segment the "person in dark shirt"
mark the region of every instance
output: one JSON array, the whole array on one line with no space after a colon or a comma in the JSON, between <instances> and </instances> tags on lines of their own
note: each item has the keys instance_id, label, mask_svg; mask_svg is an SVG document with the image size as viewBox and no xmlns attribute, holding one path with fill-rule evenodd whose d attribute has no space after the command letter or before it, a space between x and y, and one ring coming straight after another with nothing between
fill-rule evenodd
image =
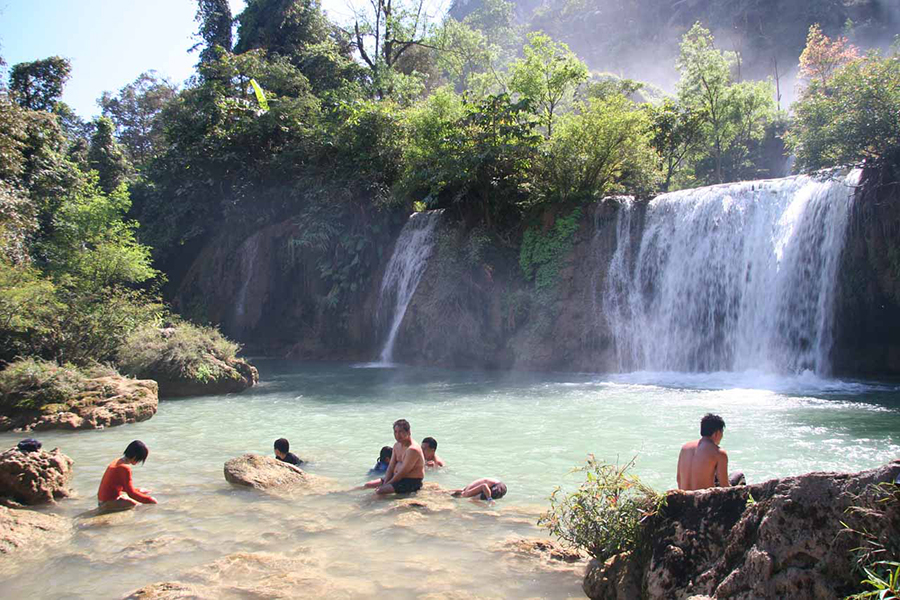
<instances>
[{"instance_id":1,"label":"person in dark shirt","mask_svg":"<svg viewBox=\"0 0 900 600\"><path fill-rule=\"evenodd\" d=\"M280 438L274 442L274 450L277 460L298 466L305 462L300 459L294 454L289 451L290 447L289 441L284 438Z\"/></svg>"}]
</instances>

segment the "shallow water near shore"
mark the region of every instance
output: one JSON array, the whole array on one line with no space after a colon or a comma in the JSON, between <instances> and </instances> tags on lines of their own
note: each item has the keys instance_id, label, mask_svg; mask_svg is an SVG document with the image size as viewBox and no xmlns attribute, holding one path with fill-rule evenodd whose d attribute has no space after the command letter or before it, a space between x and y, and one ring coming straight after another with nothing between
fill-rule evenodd
<instances>
[{"instance_id":1,"label":"shallow water near shore","mask_svg":"<svg viewBox=\"0 0 900 600\"><path fill-rule=\"evenodd\" d=\"M525 557L507 549L510 540L544 535L534 524L556 485L573 489L580 481L568 473L591 453L604 460L625 462L637 455L636 473L658 490L672 489L679 446L696 437L700 417L709 410L723 415L727 425L723 446L729 453L732 470L742 470L751 482L815 471L853 471L878 466L900 456L900 388L895 384L825 380L809 375L786 377L751 372L702 374L636 373L619 375L490 373L395 366L315 364L259 360L262 384L240 395L164 401L151 421L101 431L38 433L45 449L57 447L75 460L74 497L46 510L74 519L74 535L62 546L0 558L0 589L3 597L118 598L150 583L184 581L200 597L369 597L386 593L396 597L568 598L581 596L579 567ZM430 491L420 501L375 499L370 491L347 491L365 480L381 446L393 443L391 423L400 417L410 420L414 439L433 436L448 467L425 477L445 488L461 487L476 477L497 476L508 482L509 495L495 504L453 500ZM277 437L288 437L292 451L311 463L305 468L329 482L310 493L281 496L234 488L223 479L223 462L246 452L269 454ZM161 504L105 517L79 516L96 507L95 493L104 469L132 439L143 439L151 450L146 465L134 468L136 485L151 489ZM1 434L0 448L12 447L24 434Z\"/></svg>"}]
</instances>

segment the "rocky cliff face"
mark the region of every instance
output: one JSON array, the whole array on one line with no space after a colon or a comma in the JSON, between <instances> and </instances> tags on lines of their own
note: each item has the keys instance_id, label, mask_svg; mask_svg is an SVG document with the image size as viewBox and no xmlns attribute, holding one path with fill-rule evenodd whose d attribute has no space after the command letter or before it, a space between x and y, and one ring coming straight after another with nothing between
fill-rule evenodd
<instances>
[{"instance_id":1,"label":"rocky cliff face","mask_svg":"<svg viewBox=\"0 0 900 600\"><path fill-rule=\"evenodd\" d=\"M644 203L632 204L629 231L616 231L621 200L608 199L584 209L571 251L562 261L552 289L540 293L522 274L516 241L501 241L445 215L438 229L433 253L399 330L393 356L400 362L457 367L542 370L615 371L619 366L602 293L620 234L639 241L644 225ZM364 277L350 280L353 287L339 287L340 274L331 273L328 253L296 242L309 232L309 224L293 219L244 235L223 234L201 253L181 282L174 303L182 313L217 323L252 352L306 359L375 360L387 335L376 314L381 279L400 228L400 220L369 236L360 255L368 261ZM835 374L843 376L882 376L900 373L900 194L895 173L867 173L854 203L838 281L832 363ZM342 225L364 229L380 225L364 220Z\"/></svg>"},{"instance_id":2,"label":"rocky cliff face","mask_svg":"<svg viewBox=\"0 0 900 600\"><path fill-rule=\"evenodd\" d=\"M900 459L884 467L854 474L818 473L775 480L756 485L691 492L669 491L663 511L645 524L645 534L652 540L650 560L640 561L628 553L616 556L603 563L591 561L584 582L584 591L591 599L623 599L627 598L668 599L698 598L755 600L788 598L818 600L843 598L859 590L862 574L855 568L854 549L866 545L858 532L865 531L877 542L888 545L886 557L899 551L896 539L900 526L900 492L891 484L900 474Z\"/></svg>"},{"instance_id":3,"label":"rocky cliff face","mask_svg":"<svg viewBox=\"0 0 900 600\"><path fill-rule=\"evenodd\" d=\"M850 230L845 247L839 278L835 321L838 325L832 360L835 374L861 376L895 375L900 373L900 166L866 173L851 213Z\"/></svg>"}]
</instances>

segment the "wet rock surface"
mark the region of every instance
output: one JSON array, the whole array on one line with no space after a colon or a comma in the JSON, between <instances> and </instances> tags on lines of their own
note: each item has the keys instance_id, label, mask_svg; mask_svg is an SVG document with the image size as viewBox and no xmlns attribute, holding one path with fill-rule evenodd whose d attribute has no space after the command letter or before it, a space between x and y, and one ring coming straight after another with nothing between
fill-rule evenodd
<instances>
[{"instance_id":1,"label":"wet rock surface","mask_svg":"<svg viewBox=\"0 0 900 600\"><path fill-rule=\"evenodd\" d=\"M0 415L0 431L14 430L37 431L55 429L73 430L86 429L98 429L147 420L156 413L158 406L158 387L156 382L151 380L137 380L119 376L110 376L87 380L86 389L65 403L45 406L40 410L20 411L10 415Z\"/></svg>"},{"instance_id":2,"label":"wet rock surface","mask_svg":"<svg viewBox=\"0 0 900 600\"><path fill-rule=\"evenodd\" d=\"M68 521L55 515L45 514L25 509L17 510L0 506L0 556L23 552L34 552L50 543L64 538L71 529Z\"/></svg>"},{"instance_id":3,"label":"wet rock surface","mask_svg":"<svg viewBox=\"0 0 900 600\"><path fill-rule=\"evenodd\" d=\"M768 481L757 485L689 492L669 491L664 510L644 525L652 541L652 557L643 564L624 553L602 563L591 561L584 583L584 592L593 599L622 599L630 596L623 589L643 589L645 599L684 599L703 596L712 599L839 599L858 591L859 574L854 571L853 550L862 543L859 536L844 529L842 522L886 539L900 531L900 502L882 503L876 512L877 484L894 481L900 473L900 459L878 469L849 474L837 473L816 473ZM865 506L865 511L847 511L852 506Z\"/></svg>"},{"instance_id":4,"label":"wet rock surface","mask_svg":"<svg viewBox=\"0 0 900 600\"><path fill-rule=\"evenodd\" d=\"M24 453L14 448L0 454L0 497L5 497L27 505L35 505L51 502L70 495L69 485L73 475L72 468L74 461L59 450L30 452Z\"/></svg>"},{"instance_id":5,"label":"wet rock surface","mask_svg":"<svg viewBox=\"0 0 900 600\"><path fill-rule=\"evenodd\" d=\"M304 472L299 468L271 457L252 454L246 454L229 460L224 464L224 475L226 480L234 485L250 487L260 490L287 490L310 487L319 479Z\"/></svg>"}]
</instances>

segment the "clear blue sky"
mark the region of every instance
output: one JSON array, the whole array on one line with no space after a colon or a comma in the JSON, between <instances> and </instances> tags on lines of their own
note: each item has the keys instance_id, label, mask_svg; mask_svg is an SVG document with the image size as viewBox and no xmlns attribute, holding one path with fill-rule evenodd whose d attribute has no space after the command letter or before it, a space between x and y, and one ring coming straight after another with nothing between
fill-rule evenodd
<instances>
[{"instance_id":1,"label":"clear blue sky","mask_svg":"<svg viewBox=\"0 0 900 600\"><path fill-rule=\"evenodd\" d=\"M153 69L175 83L181 83L192 74L197 55L186 51L197 42L192 36L198 26L194 21L196 0L0 0L0 53L9 65L59 55L72 61L72 75L66 87L63 98L84 119L100 113L96 101L103 91L115 92L145 71ZM348 13L345 0L327 0L322 4L334 19ZM238 14L245 4L244 0L229 0L234 14ZM8 75L5 70L2 74L4 82Z\"/></svg>"}]
</instances>

